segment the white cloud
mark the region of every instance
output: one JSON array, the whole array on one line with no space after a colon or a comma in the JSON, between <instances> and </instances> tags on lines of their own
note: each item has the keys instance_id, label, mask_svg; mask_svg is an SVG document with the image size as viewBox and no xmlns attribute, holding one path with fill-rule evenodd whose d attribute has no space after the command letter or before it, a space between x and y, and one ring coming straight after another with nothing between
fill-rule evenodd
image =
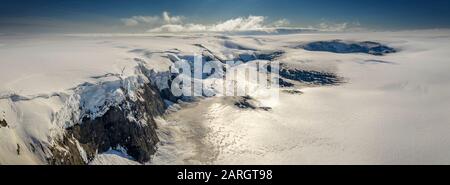
<instances>
[{"instance_id":1,"label":"white cloud","mask_svg":"<svg viewBox=\"0 0 450 185\"><path fill-rule=\"evenodd\" d=\"M270 24L265 24L266 17L260 16L249 16L247 17L240 17L209 25L199 24L191 24L193 23L185 24L180 23L178 24L167 24L148 30L148 32L203 32L207 31L212 32L223 32L242 31L259 30L263 30L271 27L267 25L275 25L274 23ZM174 23L175 17L172 17L172 20L165 22ZM286 19L283 23L287 23Z\"/></svg>"},{"instance_id":2,"label":"white cloud","mask_svg":"<svg viewBox=\"0 0 450 185\"><path fill-rule=\"evenodd\" d=\"M173 24L166 24L168 25L163 25L159 27L148 30L147 32L202 32L209 31L209 29L207 26L200 24L187 24L183 25L177 24L179 25Z\"/></svg>"},{"instance_id":3,"label":"white cloud","mask_svg":"<svg viewBox=\"0 0 450 185\"><path fill-rule=\"evenodd\" d=\"M278 20L272 23L273 26L276 27L281 27L288 26L290 24L289 20L285 19L282 19Z\"/></svg>"},{"instance_id":4,"label":"white cloud","mask_svg":"<svg viewBox=\"0 0 450 185\"><path fill-rule=\"evenodd\" d=\"M185 19L181 16L170 16L169 12L164 11L161 16L134 16L127 18L122 18L121 21L124 25L129 26L150 26L152 27L159 26L167 24L181 24L183 19Z\"/></svg>"},{"instance_id":5,"label":"white cloud","mask_svg":"<svg viewBox=\"0 0 450 185\"><path fill-rule=\"evenodd\" d=\"M289 25L289 21L285 19L282 19L269 24L266 23L266 17L262 16L257 16L239 17L220 22L213 24L207 25L203 24L183 23L184 17L182 16L171 16L169 12L164 11L161 16L134 16L127 18L120 19L125 26L132 27L140 26L141 27L147 27L149 32L216 32L248 31L255 30L268 30L272 28L281 26L285 26Z\"/></svg>"},{"instance_id":6,"label":"white cloud","mask_svg":"<svg viewBox=\"0 0 450 185\"><path fill-rule=\"evenodd\" d=\"M366 29L360 26L362 25L358 22L352 22L350 23L346 22L340 23L326 22L322 22L315 26L310 26L309 28L321 31L341 32L344 31L362 31Z\"/></svg>"},{"instance_id":7,"label":"white cloud","mask_svg":"<svg viewBox=\"0 0 450 185\"><path fill-rule=\"evenodd\" d=\"M127 26L136 26L140 24L155 25L159 24L161 23L161 19L157 16L135 16L128 18L124 18L120 20Z\"/></svg>"},{"instance_id":8,"label":"white cloud","mask_svg":"<svg viewBox=\"0 0 450 185\"><path fill-rule=\"evenodd\" d=\"M267 17L261 16L257 16L239 17L215 23L216 24L204 24L184 23L186 17L180 16L171 16L169 12L165 11L159 16L134 16L127 18L121 19L124 25L131 27L135 27L147 29L147 32L228 32L251 31L257 31L272 32L277 30L277 28L285 28L290 26L289 20L285 19L280 19L276 21L267 23ZM325 21L317 25L304 28L296 28L299 29L305 29L323 31L344 31L360 29L360 23L339 23L325 22Z\"/></svg>"},{"instance_id":9,"label":"white cloud","mask_svg":"<svg viewBox=\"0 0 450 185\"><path fill-rule=\"evenodd\" d=\"M347 29L348 27L348 23L321 23L318 25L318 29L320 30L327 31L343 31Z\"/></svg>"},{"instance_id":10,"label":"white cloud","mask_svg":"<svg viewBox=\"0 0 450 185\"><path fill-rule=\"evenodd\" d=\"M214 25L210 26L210 31L217 31L221 32L226 31L241 31L250 30L261 29L265 27L264 24L265 17L261 16L250 16L246 18L240 17L235 19L231 19L221 23Z\"/></svg>"},{"instance_id":11,"label":"white cloud","mask_svg":"<svg viewBox=\"0 0 450 185\"><path fill-rule=\"evenodd\" d=\"M127 26L135 26L139 24L139 22L134 19L129 18L125 18L120 20Z\"/></svg>"},{"instance_id":12,"label":"white cloud","mask_svg":"<svg viewBox=\"0 0 450 185\"><path fill-rule=\"evenodd\" d=\"M162 15L163 19L166 24L181 24L182 22L183 17L179 16L175 16L171 17L169 13L170 12L164 11Z\"/></svg>"},{"instance_id":13,"label":"white cloud","mask_svg":"<svg viewBox=\"0 0 450 185\"><path fill-rule=\"evenodd\" d=\"M185 28L185 27L181 25L167 24L168 25L163 25L159 27L155 28L152 29L147 32L181 32L186 29Z\"/></svg>"}]
</instances>

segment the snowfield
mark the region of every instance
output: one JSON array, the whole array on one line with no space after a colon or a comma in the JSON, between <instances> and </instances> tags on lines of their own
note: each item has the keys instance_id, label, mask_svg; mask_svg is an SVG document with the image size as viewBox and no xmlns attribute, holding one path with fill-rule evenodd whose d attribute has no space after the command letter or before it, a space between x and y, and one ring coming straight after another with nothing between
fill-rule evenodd
<instances>
[{"instance_id":1,"label":"snowfield","mask_svg":"<svg viewBox=\"0 0 450 185\"><path fill-rule=\"evenodd\" d=\"M450 79L450 30L423 30L396 32L272 34L257 35L208 33L200 34L97 34L63 35L0 35L0 121L5 120L8 125L0 124L0 164L47 164L55 149L69 153L69 149L56 145L68 129L86 120L100 118L114 107L129 101L138 101L144 83L155 83L159 90L163 90L165 79L170 75L169 68L175 60L190 60L195 53L221 60L243 60L248 63L258 60L275 60L280 62L289 74L281 74L287 85L281 87L279 101L268 100L259 94L252 94L250 99L235 97L210 97L198 98L194 101L165 99L167 110L163 116L154 118L158 126L157 130L159 141L157 151L146 164L450 164ZM96 164L140 164L133 159L122 146L99 153L91 160L82 141L73 140L85 163ZM349 43L362 43L355 52L351 52L340 44L329 46L338 41ZM145 125L145 121L130 112L127 119ZM335 79L327 83L319 83L324 75ZM298 47L310 43L313 48ZM372 48L366 49L364 44L368 44Z\"/></svg>"}]
</instances>

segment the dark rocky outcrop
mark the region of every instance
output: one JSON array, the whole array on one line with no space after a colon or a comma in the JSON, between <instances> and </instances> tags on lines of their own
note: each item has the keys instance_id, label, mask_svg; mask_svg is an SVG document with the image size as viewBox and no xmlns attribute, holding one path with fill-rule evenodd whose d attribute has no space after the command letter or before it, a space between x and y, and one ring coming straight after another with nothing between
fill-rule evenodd
<instances>
[{"instance_id":1,"label":"dark rocky outcrop","mask_svg":"<svg viewBox=\"0 0 450 185\"><path fill-rule=\"evenodd\" d=\"M296 48L301 48L310 51L323 51L337 53L365 53L379 56L384 55L390 53L395 53L396 51L395 49L379 43L370 41L359 42L355 42L338 40L334 40L330 41L320 41L312 42L305 44L297 46Z\"/></svg>"},{"instance_id":2,"label":"dark rocky outcrop","mask_svg":"<svg viewBox=\"0 0 450 185\"><path fill-rule=\"evenodd\" d=\"M52 155L52 156L47 159L48 163L52 165L80 165L87 164L87 161L84 160L80 150L79 149L76 143L77 141L73 136L69 135L65 135L62 139L57 141L56 145L53 146L49 148ZM89 158L93 158L95 154L90 156L89 157Z\"/></svg>"},{"instance_id":3,"label":"dark rocky outcrop","mask_svg":"<svg viewBox=\"0 0 450 185\"><path fill-rule=\"evenodd\" d=\"M235 102L235 106L239 107L237 108L246 109L254 109L258 108L249 101L253 99L252 98L248 96L244 96L239 100Z\"/></svg>"},{"instance_id":4,"label":"dark rocky outcrop","mask_svg":"<svg viewBox=\"0 0 450 185\"><path fill-rule=\"evenodd\" d=\"M285 52L283 51L254 51L256 52L249 53L239 54L239 57L233 60L236 61L240 61L247 62L255 60L262 60L273 61L282 56Z\"/></svg>"},{"instance_id":5,"label":"dark rocky outcrop","mask_svg":"<svg viewBox=\"0 0 450 185\"><path fill-rule=\"evenodd\" d=\"M3 127L7 127L8 125L6 121L6 120L1 119L0 122L0 128Z\"/></svg>"},{"instance_id":6,"label":"dark rocky outcrop","mask_svg":"<svg viewBox=\"0 0 450 185\"><path fill-rule=\"evenodd\" d=\"M331 85L341 83L342 79L335 74L326 72L314 71L310 70L294 69L290 69L282 68L284 69L280 69L280 76L287 79L298 81L304 83L315 85Z\"/></svg>"},{"instance_id":7,"label":"dark rocky outcrop","mask_svg":"<svg viewBox=\"0 0 450 185\"><path fill-rule=\"evenodd\" d=\"M288 82L285 80L281 78L278 79L279 83L279 86L282 87L292 87L295 85L292 83Z\"/></svg>"},{"instance_id":8,"label":"dark rocky outcrop","mask_svg":"<svg viewBox=\"0 0 450 185\"><path fill-rule=\"evenodd\" d=\"M289 94L299 94L299 95L303 94L303 92L299 90L293 89L288 89L281 91Z\"/></svg>"},{"instance_id":9,"label":"dark rocky outcrop","mask_svg":"<svg viewBox=\"0 0 450 185\"><path fill-rule=\"evenodd\" d=\"M370 60L366 60L362 63L368 63L383 64L396 64L395 62L380 60L376 60L372 59Z\"/></svg>"},{"instance_id":10,"label":"dark rocky outcrop","mask_svg":"<svg viewBox=\"0 0 450 185\"><path fill-rule=\"evenodd\" d=\"M271 51L267 52L261 51L263 52L256 52L255 54L258 60L267 60L271 61L275 60L280 57L286 52L279 50L277 51Z\"/></svg>"},{"instance_id":11,"label":"dark rocky outcrop","mask_svg":"<svg viewBox=\"0 0 450 185\"><path fill-rule=\"evenodd\" d=\"M127 154L133 157L137 161L142 163L150 160L151 155L156 152L156 145L159 141L156 132L156 124L154 117L164 114L165 106L160 93L155 86L146 83L138 93L138 97L136 101L127 99L120 105L112 107L102 116L94 119L84 118L81 123L68 128L65 135L51 150L53 156L47 161L51 164L85 164L94 158L96 154L105 152L112 148L120 146L127 150ZM80 151L79 146L83 147L84 152ZM83 152L87 156L82 156Z\"/></svg>"},{"instance_id":12,"label":"dark rocky outcrop","mask_svg":"<svg viewBox=\"0 0 450 185\"><path fill-rule=\"evenodd\" d=\"M17 155L20 155L21 153L21 148L19 144L17 144L17 150L16 148Z\"/></svg>"},{"instance_id":13,"label":"dark rocky outcrop","mask_svg":"<svg viewBox=\"0 0 450 185\"><path fill-rule=\"evenodd\" d=\"M279 75L283 78L279 78L279 83L280 87L293 87L294 85L293 83L289 82L286 81L286 79L303 83L314 85L333 85L338 84L343 82L343 78L336 75L336 74L329 72L318 71L302 69L298 69L290 67L283 63L280 63L279 71ZM272 65L267 65L267 71L270 72L273 70L271 66Z\"/></svg>"},{"instance_id":14,"label":"dark rocky outcrop","mask_svg":"<svg viewBox=\"0 0 450 185\"><path fill-rule=\"evenodd\" d=\"M247 95L248 96L243 96L238 98L238 100L233 104L237 107L241 109L250 109L255 110L259 109L263 110L268 111L272 109L271 107L259 106L257 104L256 100L251 97Z\"/></svg>"}]
</instances>

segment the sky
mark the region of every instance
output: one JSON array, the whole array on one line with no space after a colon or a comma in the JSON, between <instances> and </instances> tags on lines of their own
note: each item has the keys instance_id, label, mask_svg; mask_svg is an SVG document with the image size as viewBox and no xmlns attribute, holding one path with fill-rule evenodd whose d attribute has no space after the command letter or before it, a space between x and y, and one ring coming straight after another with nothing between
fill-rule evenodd
<instances>
[{"instance_id":1,"label":"sky","mask_svg":"<svg viewBox=\"0 0 450 185\"><path fill-rule=\"evenodd\" d=\"M450 28L450 0L311 0L173 0L53 0L0 0L0 33L5 32L145 32L189 30L194 31L226 31L252 29L263 29L271 27L292 27L313 28L335 30L344 30L354 28L359 28L379 30L398 30L421 29Z\"/></svg>"}]
</instances>

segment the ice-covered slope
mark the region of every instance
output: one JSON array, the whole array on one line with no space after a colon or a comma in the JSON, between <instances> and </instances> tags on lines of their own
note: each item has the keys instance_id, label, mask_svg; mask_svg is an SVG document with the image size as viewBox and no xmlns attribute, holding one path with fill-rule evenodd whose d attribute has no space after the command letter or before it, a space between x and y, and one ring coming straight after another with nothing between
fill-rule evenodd
<instances>
[{"instance_id":1,"label":"ice-covered slope","mask_svg":"<svg viewBox=\"0 0 450 185\"><path fill-rule=\"evenodd\" d=\"M279 35L231 35L203 34L177 35L47 35L22 36L0 35L0 113L5 112L5 121L0 117L0 164L106 164L135 164L133 160L148 162L151 154L157 152L151 163L161 164L182 163L256 164L305 163L367 163L371 164L406 163L450 163L448 144L450 140L445 131L450 129L450 117L446 114L450 106L450 82L448 56L450 34L449 30L435 31L428 30L415 32L344 33L326 33ZM229 60L242 60L250 64L253 60L279 60L282 64L284 84L279 102L266 101L256 94L248 98L210 98L191 104L171 104L177 100L162 88L173 58L191 60L193 54L199 54L222 61ZM309 51L296 47L302 44L337 39L347 42L373 41L396 49L400 52L380 56L358 53L335 54L326 52ZM168 115L162 115L166 108L162 101L172 106L168 110L180 110Z\"/></svg>"},{"instance_id":2,"label":"ice-covered slope","mask_svg":"<svg viewBox=\"0 0 450 185\"><path fill-rule=\"evenodd\" d=\"M0 71L0 109L5 112L5 117L8 127L0 127L0 152L0 164L45 163L59 155L55 150L65 153L77 153L73 151L74 146L82 155L87 147L94 149L102 146L82 147L73 140L67 141L65 135L65 129L89 120L96 122L95 118L107 115L112 107L123 107L122 103L145 97L145 90L143 85L150 82L149 76L153 75L157 77L159 73L166 71L171 63L166 57L165 51L173 49L176 45L179 49L190 50L194 52L195 48L188 43L178 42L183 39L172 39L173 43L167 42L171 39L153 37L150 42L142 41L143 37L100 37L88 36L16 36L2 37ZM71 134L83 135L85 129L79 127L79 131L75 131ZM144 55L136 50L145 52L143 48L155 53ZM96 143L106 138L92 138ZM67 161L52 161L56 163L67 163ZM68 148L57 146L64 145Z\"/></svg>"},{"instance_id":3,"label":"ice-covered slope","mask_svg":"<svg viewBox=\"0 0 450 185\"><path fill-rule=\"evenodd\" d=\"M449 54L450 32L446 30L440 31L429 31L372 33L356 34L324 34L290 35L259 38L265 40L264 44L287 51L279 61L298 69L323 70L333 72L344 78L346 82L337 86L299 88L304 93L281 93L279 103L268 112L259 110L242 110L234 105L227 99L211 99L203 102L196 106L184 109L172 115L167 124L168 130L177 130L177 134L173 137L175 144L160 148L155 161L162 164L168 161L173 163L216 164L450 164L450 149L448 145L450 138L447 133L450 128L450 75L448 71L450 67ZM303 43L338 39L352 41L364 41L368 39L391 46L401 51L384 56L376 56L360 53L339 54L289 49L285 48ZM167 153L175 153L180 150L185 152L167 159Z\"/></svg>"},{"instance_id":4,"label":"ice-covered slope","mask_svg":"<svg viewBox=\"0 0 450 185\"><path fill-rule=\"evenodd\" d=\"M233 40L217 35L7 35L1 37L0 59L0 110L6 115L1 119L0 164L40 164L44 163L59 164L84 164L94 159L97 153L106 152L112 147L126 147L130 155L140 162L148 161L155 149L159 139L156 135L156 122L153 120L165 111L164 99L175 101L167 90L166 79L171 75L167 72L172 63L171 56L188 59L195 54L203 54L221 60L233 59L239 56L239 49L228 48L226 43ZM253 51L259 47L254 42L248 42ZM235 44L232 46L247 47L243 45Z\"/></svg>"}]
</instances>

